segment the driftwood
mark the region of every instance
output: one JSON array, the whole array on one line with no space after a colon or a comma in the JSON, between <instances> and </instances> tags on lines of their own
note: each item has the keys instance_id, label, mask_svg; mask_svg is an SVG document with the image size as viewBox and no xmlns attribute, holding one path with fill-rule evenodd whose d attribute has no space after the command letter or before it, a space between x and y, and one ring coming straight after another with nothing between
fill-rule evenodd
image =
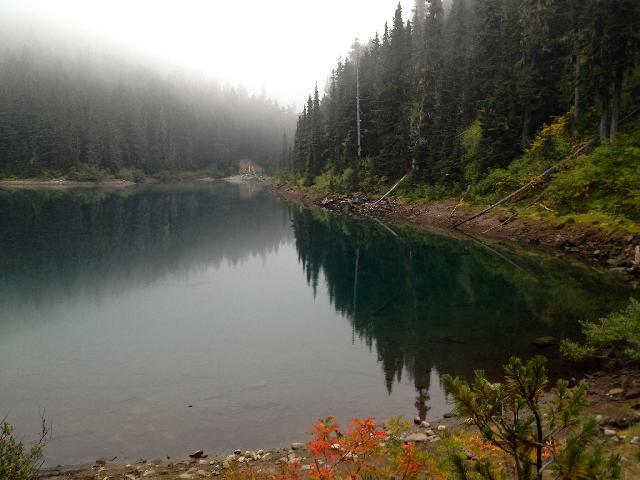
<instances>
[{"instance_id":1,"label":"driftwood","mask_svg":"<svg viewBox=\"0 0 640 480\"><path fill-rule=\"evenodd\" d=\"M399 238L398 234L394 231L387 225L377 218L376 217L368 216L368 218L370 218L380 225L381 226L387 231L391 234L397 238Z\"/></svg>"},{"instance_id":2,"label":"driftwood","mask_svg":"<svg viewBox=\"0 0 640 480\"><path fill-rule=\"evenodd\" d=\"M452 210L449 215L449 217L452 217L459 206L463 204L464 199L471 189L471 185L470 184L465 192L464 192L459 201Z\"/></svg>"},{"instance_id":3,"label":"driftwood","mask_svg":"<svg viewBox=\"0 0 640 480\"><path fill-rule=\"evenodd\" d=\"M374 206L378 204L380 202L396 189L400 184L402 182L410 175L406 174L386 193L385 193L380 199L373 203Z\"/></svg>"},{"instance_id":4,"label":"driftwood","mask_svg":"<svg viewBox=\"0 0 640 480\"><path fill-rule=\"evenodd\" d=\"M542 179L559 168L566 163L576 158L580 154L595 143L595 140L591 140L579 148L569 156L550 167L526 184L495 203L476 214L453 225L451 228L456 228L466 223L484 215L498 206L503 204L535 185Z\"/></svg>"},{"instance_id":5,"label":"driftwood","mask_svg":"<svg viewBox=\"0 0 640 480\"><path fill-rule=\"evenodd\" d=\"M527 205L527 208L535 205L539 202L546 192L548 188L545 188L534 200ZM501 228L515 218L518 214L517 211L507 218L498 225ZM486 230L481 233L485 234L496 228L496 225L493 225Z\"/></svg>"}]
</instances>

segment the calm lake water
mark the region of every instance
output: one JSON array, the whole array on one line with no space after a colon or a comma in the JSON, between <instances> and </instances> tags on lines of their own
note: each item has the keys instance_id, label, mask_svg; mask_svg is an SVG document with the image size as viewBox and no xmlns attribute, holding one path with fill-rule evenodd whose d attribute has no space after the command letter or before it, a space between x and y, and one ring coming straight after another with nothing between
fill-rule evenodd
<instances>
[{"instance_id":1,"label":"calm lake water","mask_svg":"<svg viewBox=\"0 0 640 480\"><path fill-rule=\"evenodd\" d=\"M553 348L542 350L531 343L541 335L574 336L578 319L593 318L624 303L630 293L621 281L551 257L506 251L494 252L470 239L455 239L393 227L394 234L379 224L289 206L260 186L222 184L139 187L118 191L93 190L0 192L0 418L5 416L27 440L37 434L40 409L53 425L53 436L46 451L48 465L73 464L116 455L120 460L180 455L198 447L213 452L239 448L265 448L303 439L315 420L333 414L342 420L355 416L436 418L449 410L438 378L445 372L469 377L478 366L495 375L509 355L548 354L559 367Z\"/></svg>"}]
</instances>

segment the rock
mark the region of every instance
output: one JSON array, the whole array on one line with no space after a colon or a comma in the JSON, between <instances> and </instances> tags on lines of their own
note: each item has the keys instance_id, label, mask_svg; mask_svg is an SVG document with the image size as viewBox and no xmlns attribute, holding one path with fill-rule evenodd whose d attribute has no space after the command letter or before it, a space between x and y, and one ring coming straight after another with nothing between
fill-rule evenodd
<instances>
[{"instance_id":1,"label":"rock","mask_svg":"<svg viewBox=\"0 0 640 480\"><path fill-rule=\"evenodd\" d=\"M205 456L203 450L196 450L188 455L189 457L194 459L205 458Z\"/></svg>"},{"instance_id":2,"label":"rock","mask_svg":"<svg viewBox=\"0 0 640 480\"><path fill-rule=\"evenodd\" d=\"M599 414L595 416L595 419L598 424L602 424L604 419L605 418L601 415Z\"/></svg>"},{"instance_id":3,"label":"rock","mask_svg":"<svg viewBox=\"0 0 640 480\"><path fill-rule=\"evenodd\" d=\"M430 423L426 421L422 421L420 424L421 427L426 428L430 428L431 426L431 424Z\"/></svg>"},{"instance_id":4,"label":"rock","mask_svg":"<svg viewBox=\"0 0 640 480\"><path fill-rule=\"evenodd\" d=\"M453 418L456 416L453 412L448 412L444 414L443 417L444 418L446 419Z\"/></svg>"},{"instance_id":5,"label":"rock","mask_svg":"<svg viewBox=\"0 0 640 480\"><path fill-rule=\"evenodd\" d=\"M552 336L543 336L535 339L533 342L534 345L540 347L548 347L558 345L558 342L556 338Z\"/></svg>"},{"instance_id":6,"label":"rock","mask_svg":"<svg viewBox=\"0 0 640 480\"><path fill-rule=\"evenodd\" d=\"M613 397L616 396L620 396L624 395L625 391L623 388L613 388L607 392L607 396Z\"/></svg>"},{"instance_id":7,"label":"rock","mask_svg":"<svg viewBox=\"0 0 640 480\"><path fill-rule=\"evenodd\" d=\"M446 430L447 427L444 425L439 425L437 428L438 431L442 431Z\"/></svg>"},{"instance_id":8,"label":"rock","mask_svg":"<svg viewBox=\"0 0 640 480\"><path fill-rule=\"evenodd\" d=\"M142 477L147 477L155 475L156 472L153 470L145 470L142 475Z\"/></svg>"},{"instance_id":9,"label":"rock","mask_svg":"<svg viewBox=\"0 0 640 480\"><path fill-rule=\"evenodd\" d=\"M603 433L605 436L609 436L611 437L616 435L617 433L615 430L611 429L604 429Z\"/></svg>"},{"instance_id":10,"label":"rock","mask_svg":"<svg viewBox=\"0 0 640 480\"><path fill-rule=\"evenodd\" d=\"M135 476L131 474L126 474L124 478L128 480L137 480L136 476Z\"/></svg>"},{"instance_id":11,"label":"rock","mask_svg":"<svg viewBox=\"0 0 640 480\"><path fill-rule=\"evenodd\" d=\"M239 449L235 449L233 453L236 455L241 455L242 453L243 452Z\"/></svg>"},{"instance_id":12,"label":"rock","mask_svg":"<svg viewBox=\"0 0 640 480\"><path fill-rule=\"evenodd\" d=\"M237 455L235 454L231 454L233 455L228 455L225 460L225 461L230 462L232 462L236 460L237 459Z\"/></svg>"},{"instance_id":13,"label":"rock","mask_svg":"<svg viewBox=\"0 0 640 480\"><path fill-rule=\"evenodd\" d=\"M614 267L609 269L610 272L615 273L622 274L626 274L627 272L627 268L625 267Z\"/></svg>"},{"instance_id":14,"label":"rock","mask_svg":"<svg viewBox=\"0 0 640 480\"><path fill-rule=\"evenodd\" d=\"M227 469L230 468L231 465L229 461L228 460L224 460L222 464L223 468Z\"/></svg>"},{"instance_id":15,"label":"rock","mask_svg":"<svg viewBox=\"0 0 640 480\"><path fill-rule=\"evenodd\" d=\"M271 453L269 452L262 454L261 457L262 460L265 461L271 456Z\"/></svg>"},{"instance_id":16,"label":"rock","mask_svg":"<svg viewBox=\"0 0 640 480\"><path fill-rule=\"evenodd\" d=\"M304 448L305 444L300 442L295 442L290 445L290 446L292 450L298 450Z\"/></svg>"},{"instance_id":17,"label":"rock","mask_svg":"<svg viewBox=\"0 0 640 480\"><path fill-rule=\"evenodd\" d=\"M96 465L104 465L106 464L106 460L101 458L102 459L97 459L95 462Z\"/></svg>"},{"instance_id":18,"label":"rock","mask_svg":"<svg viewBox=\"0 0 640 480\"><path fill-rule=\"evenodd\" d=\"M243 456L241 456L237 459L238 463L244 463L247 459Z\"/></svg>"},{"instance_id":19,"label":"rock","mask_svg":"<svg viewBox=\"0 0 640 480\"><path fill-rule=\"evenodd\" d=\"M405 437L404 440L407 442L426 442L428 439L426 434L424 433L414 433Z\"/></svg>"},{"instance_id":20,"label":"rock","mask_svg":"<svg viewBox=\"0 0 640 480\"><path fill-rule=\"evenodd\" d=\"M442 438L436 436L434 437L429 440L431 442L429 443L434 443L440 441L441 439Z\"/></svg>"},{"instance_id":21,"label":"rock","mask_svg":"<svg viewBox=\"0 0 640 480\"><path fill-rule=\"evenodd\" d=\"M470 450L466 450L465 448L464 453L465 455L468 460L477 460L477 458Z\"/></svg>"},{"instance_id":22,"label":"rock","mask_svg":"<svg viewBox=\"0 0 640 480\"><path fill-rule=\"evenodd\" d=\"M195 477L196 476L190 473L182 473L184 474L180 474L178 478L184 480L193 480ZM135 478L133 479L135 480Z\"/></svg>"},{"instance_id":23,"label":"rock","mask_svg":"<svg viewBox=\"0 0 640 480\"><path fill-rule=\"evenodd\" d=\"M633 444L640 444L640 438L639 436L635 436L631 438L630 443Z\"/></svg>"},{"instance_id":24,"label":"rock","mask_svg":"<svg viewBox=\"0 0 640 480\"><path fill-rule=\"evenodd\" d=\"M200 469L196 471L196 475L204 477L207 476L207 472L204 470Z\"/></svg>"},{"instance_id":25,"label":"rock","mask_svg":"<svg viewBox=\"0 0 640 480\"><path fill-rule=\"evenodd\" d=\"M209 461L202 459L200 460L199 460L198 464L201 465L208 465L209 463Z\"/></svg>"},{"instance_id":26,"label":"rock","mask_svg":"<svg viewBox=\"0 0 640 480\"><path fill-rule=\"evenodd\" d=\"M435 434L435 432L433 430L429 429L425 431L426 435L430 436L434 436Z\"/></svg>"},{"instance_id":27,"label":"rock","mask_svg":"<svg viewBox=\"0 0 640 480\"><path fill-rule=\"evenodd\" d=\"M619 429L626 429L640 422L640 418L636 415L630 416L632 415L623 415L612 420L606 423L609 425Z\"/></svg>"},{"instance_id":28,"label":"rock","mask_svg":"<svg viewBox=\"0 0 640 480\"><path fill-rule=\"evenodd\" d=\"M413 421L415 425L420 425L422 421L420 418L421 417L415 417Z\"/></svg>"}]
</instances>

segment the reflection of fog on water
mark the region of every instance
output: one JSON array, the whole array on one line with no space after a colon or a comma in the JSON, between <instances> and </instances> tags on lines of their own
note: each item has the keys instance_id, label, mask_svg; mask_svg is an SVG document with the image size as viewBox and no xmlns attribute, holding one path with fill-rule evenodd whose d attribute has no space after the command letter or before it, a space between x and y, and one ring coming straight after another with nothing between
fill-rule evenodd
<instances>
[{"instance_id":1,"label":"reflection of fog on water","mask_svg":"<svg viewBox=\"0 0 640 480\"><path fill-rule=\"evenodd\" d=\"M285 220L287 210L257 184L230 185L225 182L217 182L211 185L178 187L172 186L139 187L110 193L98 190L42 191L0 191L0 304L29 302L36 304L73 295L74 290L91 291L93 295L126 290L134 286L148 284L168 273L182 273L218 265L224 261L234 264L252 255L262 256L278 248L281 243L291 241L289 223Z\"/></svg>"}]
</instances>

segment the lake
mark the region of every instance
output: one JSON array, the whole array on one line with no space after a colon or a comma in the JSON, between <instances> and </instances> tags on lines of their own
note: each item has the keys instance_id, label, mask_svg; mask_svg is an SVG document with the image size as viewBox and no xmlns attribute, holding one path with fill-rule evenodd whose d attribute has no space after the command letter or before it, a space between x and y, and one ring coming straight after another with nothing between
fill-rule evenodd
<instances>
[{"instance_id":1,"label":"lake","mask_svg":"<svg viewBox=\"0 0 640 480\"><path fill-rule=\"evenodd\" d=\"M139 186L122 190L76 189L61 191L0 190L0 418L5 416L27 440L37 435L41 410L53 425L53 435L46 450L47 465L74 464L118 456L119 460L181 456L198 447L211 452L272 447L304 439L316 419L335 414L341 421L356 416L437 418L449 410L439 379L442 372L470 377L474 369L483 368L491 375L500 374L500 365L512 355L546 354L555 372L563 370L555 347L537 348L532 340L545 334L561 338L577 334L580 319L593 319L626 302L630 290L620 279L550 256L487 246L471 239L429 234L286 204L261 185L216 184Z\"/></svg>"}]
</instances>

